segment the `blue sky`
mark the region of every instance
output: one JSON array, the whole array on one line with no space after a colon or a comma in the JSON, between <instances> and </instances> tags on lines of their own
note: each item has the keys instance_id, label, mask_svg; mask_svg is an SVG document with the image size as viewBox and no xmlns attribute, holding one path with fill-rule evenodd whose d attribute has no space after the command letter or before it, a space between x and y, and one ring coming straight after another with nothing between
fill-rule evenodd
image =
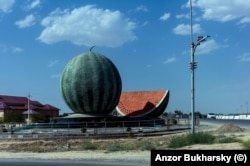
<instances>
[{"instance_id":1,"label":"blue sky","mask_svg":"<svg viewBox=\"0 0 250 166\"><path fill-rule=\"evenodd\" d=\"M172 112L177 109L189 114L191 105L191 79L189 67L190 57L190 12L188 0L168 0L162 1L144 0L128 1L104 0L0 0L0 53L1 59L0 64L0 94L7 95L27 96L30 92L32 100L37 100L45 104L51 104L61 109L61 113L72 113L63 101L60 90L60 76L67 62L78 54L88 51L91 46L96 45L94 51L102 54L111 59L118 69L122 79L122 91L151 90L170 90L171 94L167 112ZM198 46L195 55L195 59L198 63L198 67L195 73L196 110L205 113L213 112L218 113L240 113L247 112L250 101L250 49L249 45L250 33L250 0L229 0L225 1L211 0L193 0L193 36L195 42L199 35L211 35L209 39Z\"/></svg>"}]
</instances>

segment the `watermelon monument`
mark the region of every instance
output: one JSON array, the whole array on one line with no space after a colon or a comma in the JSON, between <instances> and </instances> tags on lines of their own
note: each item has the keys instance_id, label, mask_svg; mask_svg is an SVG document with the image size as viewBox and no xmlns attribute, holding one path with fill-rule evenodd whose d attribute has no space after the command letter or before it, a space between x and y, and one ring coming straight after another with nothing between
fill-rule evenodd
<instances>
[{"instance_id":1,"label":"watermelon monument","mask_svg":"<svg viewBox=\"0 0 250 166\"><path fill-rule=\"evenodd\" d=\"M79 128L84 129L88 128L119 127L136 127L165 125L165 120L159 117L167 107L169 99L169 90L147 91L142 91L122 92L122 81L118 70L111 60L101 54L96 52L92 52L92 47L88 52L80 54L72 58L64 68L60 81L60 88L63 100L74 113L65 117L58 117L52 118L48 124L38 123L32 124L14 129L18 131L35 128L37 129L42 128Z\"/></svg>"},{"instance_id":2,"label":"watermelon monument","mask_svg":"<svg viewBox=\"0 0 250 166\"><path fill-rule=\"evenodd\" d=\"M127 116L122 114L118 115L111 115L111 113L115 111L119 113L121 109L128 110L122 103L126 97L120 98L122 93L122 81L118 70L114 64L105 56L99 53L92 51L93 46L89 51L73 57L68 63L63 70L60 82L60 88L62 95L62 97L67 105L75 113L63 118L58 118L54 119L53 123L68 122L90 122L95 125L104 122L106 127L115 125L119 126L126 124L131 126L136 121L153 119L164 111L167 106L169 98L169 91L163 91L164 96L159 99L159 102L156 107L147 101L146 108L152 105L154 107L150 107L149 116L145 116L141 110L139 112L138 117ZM159 122L164 125L164 119ZM138 114L129 114L133 116ZM146 122L147 126L150 122Z\"/></svg>"},{"instance_id":3,"label":"watermelon monument","mask_svg":"<svg viewBox=\"0 0 250 166\"><path fill-rule=\"evenodd\" d=\"M61 81L61 91L63 98L67 105L71 108L73 112L77 113L92 114L98 115L99 114L108 114L114 110L118 103L121 94L122 84L119 72L113 63L106 57L98 53L90 51L89 52L81 54L73 58L66 66L62 74Z\"/></svg>"}]
</instances>

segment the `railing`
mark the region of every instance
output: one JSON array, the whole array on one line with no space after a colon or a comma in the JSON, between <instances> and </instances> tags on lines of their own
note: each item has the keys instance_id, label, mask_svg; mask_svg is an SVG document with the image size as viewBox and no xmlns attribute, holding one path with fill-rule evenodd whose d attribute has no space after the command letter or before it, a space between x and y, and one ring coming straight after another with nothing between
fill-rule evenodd
<instances>
[{"instance_id":1,"label":"railing","mask_svg":"<svg viewBox=\"0 0 250 166\"><path fill-rule=\"evenodd\" d=\"M160 123L162 121L155 120L151 120L133 121L133 124L131 121L113 122L106 123L104 122L94 122L72 123L43 123L26 125L21 128L14 129L7 132L0 132L0 139L16 139L20 140L41 139L49 139L54 138L52 139L73 138L96 138L96 137L100 138L123 137L127 137L128 133L131 132L136 136L145 136L161 134L168 134L171 132L190 128L190 124L188 119L179 119L176 124L171 123L167 123L166 119L165 124ZM168 120L172 121L174 120L168 119Z\"/></svg>"}]
</instances>

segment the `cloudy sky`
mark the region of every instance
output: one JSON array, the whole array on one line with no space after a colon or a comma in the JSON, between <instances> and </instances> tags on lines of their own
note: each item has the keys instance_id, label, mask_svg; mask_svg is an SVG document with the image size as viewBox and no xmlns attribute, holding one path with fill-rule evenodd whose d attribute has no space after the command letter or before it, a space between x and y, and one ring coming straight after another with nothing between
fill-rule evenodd
<instances>
[{"instance_id":1,"label":"cloudy sky","mask_svg":"<svg viewBox=\"0 0 250 166\"><path fill-rule=\"evenodd\" d=\"M171 94L167 112L172 112L177 109L189 114L191 105L191 79L189 67L191 38L190 33L190 9L188 0L168 0L162 1L144 0L128 1L104 0L0 0L0 53L1 59L0 64L0 94L7 95L27 96L30 92L31 100L38 100L44 104L49 103L61 109L61 113L72 113L63 101L60 90L60 76L67 62L78 54L88 51L91 46L96 45L94 51L103 54L113 61L120 73L123 85L123 91L149 90L159 90L166 89L170 90ZM195 43L198 36L211 35L209 39L199 45L195 53L195 59L198 63L195 77L196 97L196 110L205 113L213 112L218 113L240 113L247 112L250 105L250 49L249 45L250 33L250 0L228 0L224 1L212 0L193 0L193 38Z\"/></svg>"}]
</instances>

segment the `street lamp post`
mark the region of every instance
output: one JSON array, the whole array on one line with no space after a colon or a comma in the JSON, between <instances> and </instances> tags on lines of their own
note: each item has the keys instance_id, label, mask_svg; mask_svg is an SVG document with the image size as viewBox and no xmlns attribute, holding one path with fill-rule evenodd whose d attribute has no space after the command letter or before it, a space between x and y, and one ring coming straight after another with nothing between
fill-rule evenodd
<instances>
[{"instance_id":1,"label":"street lamp post","mask_svg":"<svg viewBox=\"0 0 250 166\"><path fill-rule=\"evenodd\" d=\"M200 45L200 43L206 41L207 38L211 36L198 36L197 42L196 43L192 42L191 45L191 60L190 64L191 74L191 112L192 110L191 115L191 132L194 133L195 133L195 114L194 116L195 112L195 70L197 67L197 62L195 62L195 51L198 45Z\"/></svg>"},{"instance_id":2,"label":"street lamp post","mask_svg":"<svg viewBox=\"0 0 250 166\"><path fill-rule=\"evenodd\" d=\"M30 97L31 97L29 93L28 95L28 117L27 122L29 125L30 121Z\"/></svg>"}]
</instances>

